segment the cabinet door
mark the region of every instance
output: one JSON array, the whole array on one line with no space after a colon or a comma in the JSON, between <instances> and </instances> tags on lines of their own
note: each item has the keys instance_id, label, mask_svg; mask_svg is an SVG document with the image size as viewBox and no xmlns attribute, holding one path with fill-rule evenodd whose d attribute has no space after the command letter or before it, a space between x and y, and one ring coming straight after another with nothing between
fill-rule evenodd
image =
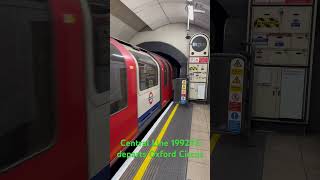
<instances>
[{"instance_id":1,"label":"cabinet door","mask_svg":"<svg viewBox=\"0 0 320 180\"><path fill-rule=\"evenodd\" d=\"M291 48L296 49L305 49L305 50L309 49L309 36L305 34L296 34L292 36L291 41Z\"/></svg>"},{"instance_id":2,"label":"cabinet door","mask_svg":"<svg viewBox=\"0 0 320 180\"><path fill-rule=\"evenodd\" d=\"M255 53L255 63L258 64L270 64L270 56L272 51L264 49L257 49Z\"/></svg>"},{"instance_id":3,"label":"cabinet door","mask_svg":"<svg viewBox=\"0 0 320 180\"><path fill-rule=\"evenodd\" d=\"M280 71L280 68L260 67L256 67L255 70L254 86L253 99L253 116L257 117L268 118L278 118L279 114L279 108L277 104L278 99L277 92L276 92L279 87L279 80L278 75Z\"/></svg>"},{"instance_id":4,"label":"cabinet door","mask_svg":"<svg viewBox=\"0 0 320 180\"><path fill-rule=\"evenodd\" d=\"M253 10L253 21L252 19L253 25L253 31L256 32L278 33L280 30L280 11L278 7L254 7Z\"/></svg>"},{"instance_id":5,"label":"cabinet door","mask_svg":"<svg viewBox=\"0 0 320 180\"><path fill-rule=\"evenodd\" d=\"M286 51L278 50L273 50L275 51L271 51L269 59L269 64L276 65L283 65L288 64L289 59L288 54Z\"/></svg>"},{"instance_id":6,"label":"cabinet door","mask_svg":"<svg viewBox=\"0 0 320 180\"><path fill-rule=\"evenodd\" d=\"M305 75L305 70L303 69L283 68L282 73L280 100L280 118L301 119L302 119L304 97Z\"/></svg>"},{"instance_id":7,"label":"cabinet door","mask_svg":"<svg viewBox=\"0 0 320 180\"><path fill-rule=\"evenodd\" d=\"M272 48L285 49L290 47L290 40L289 36L279 35L270 35L269 38L269 42L268 44L269 48Z\"/></svg>"},{"instance_id":8,"label":"cabinet door","mask_svg":"<svg viewBox=\"0 0 320 180\"><path fill-rule=\"evenodd\" d=\"M289 63L287 64L292 65L299 65L303 66L308 64L308 55L306 51L302 50L298 51L288 51L289 57Z\"/></svg>"},{"instance_id":9,"label":"cabinet door","mask_svg":"<svg viewBox=\"0 0 320 180\"><path fill-rule=\"evenodd\" d=\"M312 8L310 7L287 7L284 12L284 17L283 15L284 21L284 25L282 29L282 32L291 33L310 33L310 31L312 15L311 16Z\"/></svg>"}]
</instances>

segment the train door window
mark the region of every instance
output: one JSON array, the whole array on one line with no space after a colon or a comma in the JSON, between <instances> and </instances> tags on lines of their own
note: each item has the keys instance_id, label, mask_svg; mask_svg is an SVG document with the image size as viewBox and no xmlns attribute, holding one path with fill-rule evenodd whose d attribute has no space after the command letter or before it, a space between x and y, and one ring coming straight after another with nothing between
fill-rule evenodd
<instances>
[{"instance_id":1,"label":"train door window","mask_svg":"<svg viewBox=\"0 0 320 180\"><path fill-rule=\"evenodd\" d=\"M92 17L93 23L93 39L94 51L95 73L95 84L97 93L102 93L110 89L110 84L108 76L110 69L109 59L108 54L109 45L108 40L108 32L109 28L108 23L107 8L106 10L107 5L105 3L99 2L89 1L90 9Z\"/></svg>"},{"instance_id":2,"label":"train door window","mask_svg":"<svg viewBox=\"0 0 320 180\"><path fill-rule=\"evenodd\" d=\"M110 99L111 103L110 106L111 110L111 114L113 114L119 111L127 106L127 80L125 60L124 58L118 50L112 45L110 45L110 52L111 68L110 77L112 84L110 91Z\"/></svg>"},{"instance_id":3,"label":"train door window","mask_svg":"<svg viewBox=\"0 0 320 180\"><path fill-rule=\"evenodd\" d=\"M167 65L165 61L163 61L164 67L164 85L167 86L168 84L168 79L167 75L168 69Z\"/></svg>"},{"instance_id":4,"label":"train door window","mask_svg":"<svg viewBox=\"0 0 320 180\"><path fill-rule=\"evenodd\" d=\"M138 53L133 51L130 51L136 59L138 63L139 69L139 81L140 91L142 91L158 85L158 69L156 64L150 57L143 54Z\"/></svg>"},{"instance_id":5,"label":"train door window","mask_svg":"<svg viewBox=\"0 0 320 180\"><path fill-rule=\"evenodd\" d=\"M55 121L54 100L53 94L54 90L53 77L53 63L51 27L49 19L48 1L33 1L28 7L26 1L21 0L8 5L0 3L0 18L2 25L0 29L0 55L2 59L0 69L0 80L3 85L0 89L1 98L0 105L0 172L4 171L13 166L52 146L54 141L56 125Z\"/></svg>"},{"instance_id":6,"label":"train door window","mask_svg":"<svg viewBox=\"0 0 320 180\"><path fill-rule=\"evenodd\" d=\"M168 86L171 78L170 77L170 68L167 62L165 62L165 66L167 70L165 74L165 76L168 80L165 82L166 86Z\"/></svg>"}]
</instances>

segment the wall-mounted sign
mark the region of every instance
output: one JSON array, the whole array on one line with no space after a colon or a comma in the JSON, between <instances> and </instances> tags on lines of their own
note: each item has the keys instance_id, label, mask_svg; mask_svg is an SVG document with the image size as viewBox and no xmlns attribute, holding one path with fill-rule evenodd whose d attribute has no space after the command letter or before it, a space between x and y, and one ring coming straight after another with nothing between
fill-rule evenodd
<instances>
[{"instance_id":1,"label":"wall-mounted sign","mask_svg":"<svg viewBox=\"0 0 320 180\"><path fill-rule=\"evenodd\" d=\"M230 74L229 96L228 113L228 128L231 132L236 133L240 133L241 126L242 110L243 85L244 73L244 62L241 58L236 58L231 61Z\"/></svg>"},{"instance_id":2,"label":"wall-mounted sign","mask_svg":"<svg viewBox=\"0 0 320 180\"><path fill-rule=\"evenodd\" d=\"M197 34L193 36L190 41L190 57L205 57L209 55L209 38L204 34Z\"/></svg>"},{"instance_id":3,"label":"wall-mounted sign","mask_svg":"<svg viewBox=\"0 0 320 180\"><path fill-rule=\"evenodd\" d=\"M207 46L207 42L206 38L205 38L202 36L198 36L194 38L191 44L193 50L197 52L200 52L205 50Z\"/></svg>"},{"instance_id":4,"label":"wall-mounted sign","mask_svg":"<svg viewBox=\"0 0 320 180\"><path fill-rule=\"evenodd\" d=\"M207 57L190 57L189 59L189 63L201 63L199 64L204 63L205 64L209 62L209 58Z\"/></svg>"},{"instance_id":5,"label":"wall-mounted sign","mask_svg":"<svg viewBox=\"0 0 320 180\"><path fill-rule=\"evenodd\" d=\"M189 88L189 99L196 100L206 100L207 98L207 86L208 82L209 62L209 41L208 37L204 34L195 34L191 39L189 44L190 54L188 65Z\"/></svg>"},{"instance_id":6,"label":"wall-mounted sign","mask_svg":"<svg viewBox=\"0 0 320 180\"><path fill-rule=\"evenodd\" d=\"M181 98L180 103L182 104L186 104L186 101L187 97L186 99L187 95L187 80L182 80L181 87Z\"/></svg>"}]
</instances>

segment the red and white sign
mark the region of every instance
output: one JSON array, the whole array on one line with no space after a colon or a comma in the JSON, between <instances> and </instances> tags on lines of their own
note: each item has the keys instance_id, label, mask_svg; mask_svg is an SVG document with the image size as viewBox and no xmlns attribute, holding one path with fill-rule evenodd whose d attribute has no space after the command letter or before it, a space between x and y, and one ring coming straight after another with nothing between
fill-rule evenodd
<instances>
[{"instance_id":1,"label":"red and white sign","mask_svg":"<svg viewBox=\"0 0 320 180\"><path fill-rule=\"evenodd\" d=\"M241 112L241 102L229 102L229 111L237 112Z\"/></svg>"},{"instance_id":2,"label":"red and white sign","mask_svg":"<svg viewBox=\"0 0 320 180\"><path fill-rule=\"evenodd\" d=\"M209 58L207 57L199 57L199 63L208 63L209 62Z\"/></svg>"},{"instance_id":3,"label":"red and white sign","mask_svg":"<svg viewBox=\"0 0 320 180\"><path fill-rule=\"evenodd\" d=\"M230 102L241 102L242 100L242 94L238 93L231 93L230 96L229 100L230 98Z\"/></svg>"},{"instance_id":4,"label":"red and white sign","mask_svg":"<svg viewBox=\"0 0 320 180\"><path fill-rule=\"evenodd\" d=\"M196 63L205 64L209 62L209 58L207 57L190 57L189 62L190 63Z\"/></svg>"}]
</instances>

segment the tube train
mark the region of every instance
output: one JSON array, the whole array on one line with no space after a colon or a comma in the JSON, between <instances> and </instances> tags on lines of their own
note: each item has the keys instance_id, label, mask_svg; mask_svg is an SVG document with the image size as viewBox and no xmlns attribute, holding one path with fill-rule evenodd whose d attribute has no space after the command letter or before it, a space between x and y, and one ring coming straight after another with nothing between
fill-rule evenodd
<instances>
[{"instance_id":1,"label":"tube train","mask_svg":"<svg viewBox=\"0 0 320 180\"><path fill-rule=\"evenodd\" d=\"M116 159L116 153L123 149L119 142L124 139L129 141L135 138L150 122L159 112L164 107L165 107L172 97L172 85L173 69L170 63L165 59L160 56L130 45L126 43L112 39L110 40L111 80L112 84L110 94L110 110L111 116L110 123L111 139L110 137L111 159Z\"/></svg>"},{"instance_id":2,"label":"tube train","mask_svg":"<svg viewBox=\"0 0 320 180\"><path fill-rule=\"evenodd\" d=\"M116 160L115 155L117 151L124 150L120 146L120 139L132 140L143 130L152 119L168 102L172 95L172 66L160 56L142 50L108 37L106 33L109 29L108 23L107 6L108 1L100 0L1 0L0 5L0 19L3 25L0 29L0 56L4 60L0 68L0 80L4 84L1 88L0 115L0 180L27 179L44 179L48 180L65 179L107 179L109 166ZM108 53L109 43L111 54L110 58ZM108 77L110 69L112 77Z\"/></svg>"}]
</instances>

